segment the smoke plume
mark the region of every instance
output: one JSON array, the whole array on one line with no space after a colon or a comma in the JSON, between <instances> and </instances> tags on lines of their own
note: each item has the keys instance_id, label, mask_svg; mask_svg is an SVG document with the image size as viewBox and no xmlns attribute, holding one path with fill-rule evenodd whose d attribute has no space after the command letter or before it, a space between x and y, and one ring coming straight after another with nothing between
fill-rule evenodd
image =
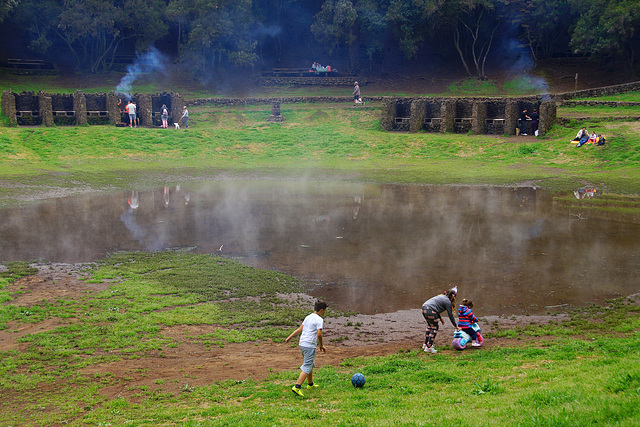
<instances>
[{"instance_id":1,"label":"smoke plume","mask_svg":"<svg viewBox=\"0 0 640 427\"><path fill-rule=\"evenodd\" d=\"M142 74L161 71L165 69L166 57L153 46L150 50L143 54L138 54L134 62L127 66L127 72L116 88L116 92L126 94L129 100L131 96L130 94L133 82Z\"/></svg>"}]
</instances>

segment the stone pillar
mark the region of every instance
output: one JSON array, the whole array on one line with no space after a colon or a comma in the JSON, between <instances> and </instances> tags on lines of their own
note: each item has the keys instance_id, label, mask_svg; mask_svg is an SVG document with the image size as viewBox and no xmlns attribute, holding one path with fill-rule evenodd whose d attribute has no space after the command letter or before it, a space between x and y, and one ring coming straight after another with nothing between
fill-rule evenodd
<instances>
[{"instance_id":1,"label":"stone pillar","mask_svg":"<svg viewBox=\"0 0 640 427\"><path fill-rule=\"evenodd\" d=\"M516 129L518 125L519 114L518 101L508 100L505 106L505 112L504 133L507 135L516 135Z\"/></svg>"},{"instance_id":2,"label":"stone pillar","mask_svg":"<svg viewBox=\"0 0 640 427\"><path fill-rule=\"evenodd\" d=\"M88 124L87 117L86 98L83 92L78 89L73 95L73 107L76 121L76 125L84 125Z\"/></svg>"},{"instance_id":3,"label":"stone pillar","mask_svg":"<svg viewBox=\"0 0 640 427\"><path fill-rule=\"evenodd\" d=\"M51 96L47 96L44 92L40 91L38 95L39 110L40 116L42 120L42 124L47 127L50 127L54 125L53 116L52 100Z\"/></svg>"},{"instance_id":4,"label":"stone pillar","mask_svg":"<svg viewBox=\"0 0 640 427\"><path fill-rule=\"evenodd\" d=\"M273 100L272 103L272 113L267 119L268 122L280 122L284 121L284 117L281 114L281 101L279 100Z\"/></svg>"},{"instance_id":5,"label":"stone pillar","mask_svg":"<svg viewBox=\"0 0 640 427\"><path fill-rule=\"evenodd\" d=\"M168 105L169 112L170 116L170 120L177 123L180 118L182 113L182 109L186 104L183 96L177 93L171 93L171 105Z\"/></svg>"},{"instance_id":6,"label":"stone pillar","mask_svg":"<svg viewBox=\"0 0 640 427\"><path fill-rule=\"evenodd\" d=\"M5 90L7 91L3 91L1 100L2 112L5 115L9 118L9 122L11 126L16 126L17 124L16 108L15 95L9 90Z\"/></svg>"},{"instance_id":7,"label":"stone pillar","mask_svg":"<svg viewBox=\"0 0 640 427\"><path fill-rule=\"evenodd\" d=\"M386 98L382 100L381 109L381 126L383 130L388 131L392 131L394 126L395 118L395 112L396 100L391 98Z\"/></svg>"},{"instance_id":8,"label":"stone pillar","mask_svg":"<svg viewBox=\"0 0 640 427\"><path fill-rule=\"evenodd\" d=\"M557 108L555 102L551 101L545 101L540 104L539 113L540 117L539 122L539 136L541 136L551 129L556 120Z\"/></svg>"},{"instance_id":9,"label":"stone pillar","mask_svg":"<svg viewBox=\"0 0 640 427\"><path fill-rule=\"evenodd\" d=\"M481 102L475 101L472 106L472 132L479 135L486 133L486 124L487 110L487 106L486 102Z\"/></svg>"},{"instance_id":10,"label":"stone pillar","mask_svg":"<svg viewBox=\"0 0 640 427\"><path fill-rule=\"evenodd\" d=\"M411 104L410 110L409 131L412 132L418 132L424 129L424 124L426 116L426 99L414 99Z\"/></svg>"},{"instance_id":11,"label":"stone pillar","mask_svg":"<svg viewBox=\"0 0 640 427\"><path fill-rule=\"evenodd\" d=\"M118 100L118 95L112 91L106 95L106 106L108 117L109 123L114 124L121 122L120 110L117 104Z\"/></svg>"},{"instance_id":12,"label":"stone pillar","mask_svg":"<svg viewBox=\"0 0 640 427\"><path fill-rule=\"evenodd\" d=\"M441 106L441 126L440 131L443 133L453 133L455 130L455 121L456 101L452 99L444 100Z\"/></svg>"},{"instance_id":13,"label":"stone pillar","mask_svg":"<svg viewBox=\"0 0 640 427\"><path fill-rule=\"evenodd\" d=\"M138 105L137 116L139 117L141 126L151 127L153 126L153 122L152 118L153 114L152 109L152 98L150 94L135 94L138 101Z\"/></svg>"}]
</instances>

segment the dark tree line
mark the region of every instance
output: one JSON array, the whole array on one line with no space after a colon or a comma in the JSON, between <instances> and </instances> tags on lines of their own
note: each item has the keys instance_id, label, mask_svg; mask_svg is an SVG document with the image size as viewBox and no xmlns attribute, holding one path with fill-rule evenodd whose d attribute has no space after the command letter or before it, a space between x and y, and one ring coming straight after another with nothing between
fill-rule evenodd
<instances>
[{"instance_id":1,"label":"dark tree line","mask_svg":"<svg viewBox=\"0 0 640 427\"><path fill-rule=\"evenodd\" d=\"M499 57L509 57L509 52L525 55L534 61L555 56L581 55L599 63L614 63L630 70L637 64L640 51L640 1L631 0L113 0L0 0L0 20L5 28L9 25L12 37L19 37L33 54L68 62L76 69L89 72L109 71L119 56L143 52L155 46L179 62L190 64L196 73L234 67L306 66L311 61L323 58L352 71L376 71L392 60L419 66L434 60L455 61L470 76L485 78L487 63Z\"/></svg>"}]
</instances>

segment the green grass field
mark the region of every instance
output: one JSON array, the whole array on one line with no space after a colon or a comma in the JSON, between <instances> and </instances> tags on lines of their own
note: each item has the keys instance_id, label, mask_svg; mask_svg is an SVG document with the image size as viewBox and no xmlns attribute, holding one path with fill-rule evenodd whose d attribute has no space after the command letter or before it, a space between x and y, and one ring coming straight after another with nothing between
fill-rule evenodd
<instances>
[{"instance_id":1,"label":"green grass field","mask_svg":"<svg viewBox=\"0 0 640 427\"><path fill-rule=\"evenodd\" d=\"M639 305L627 299L613 300L608 307L589 307L572 312L568 320L539 327L498 330L492 336L513 336L513 345L484 348L480 351L431 355L410 348L386 357L362 357L346 360L342 365L317 368L314 380L322 386L299 398L289 391L297 372L275 372L265 380L245 379L221 381L197 388L188 384L198 378L189 375L173 380L151 369L142 373L154 386L130 386L132 379L107 373L86 374L91 367L126 360L140 360L152 354L160 354L188 339L215 356L217 348L233 343L282 342L309 309L299 302L283 300L277 294L301 290L303 285L290 276L249 268L219 257L176 252L115 254L84 273L88 284L118 279L108 290L22 307L11 302L22 294L21 290L7 291L12 280L32 273L26 263L10 263L0 282L0 329L11 332L27 324L62 323L57 328L20 337L21 350L0 351L0 385L3 391L0 416L1 425L166 425L199 426L303 425L309 423L349 426L367 426L455 424L510 426L636 425L640 417L640 390ZM217 325L213 333L176 339L161 335L161 328L194 324ZM348 380L354 372L364 372L367 382L363 389L354 389ZM120 386L127 397L105 398L99 390Z\"/></svg>"},{"instance_id":2,"label":"green grass field","mask_svg":"<svg viewBox=\"0 0 640 427\"><path fill-rule=\"evenodd\" d=\"M0 178L8 182L19 182L20 186L4 185L0 195L9 200L18 193L36 191L44 186L74 188L80 182L95 189L141 187L163 181L166 174L186 176L210 177L222 172L241 175L318 176L381 182L504 185L528 181L547 189L572 189L585 183L615 192L637 194L640 190L640 129L637 123L595 118L585 123L573 120L566 126L556 126L544 138L448 134L383 132L380 127L379 107L375 105L355 109L348 104L305 104L283 105L282 113L286 120L282 123L266 123L271 106L221 107L196 107L191 110L192 126L186 130L137 128L133 129L108 126L9 127L0 128ZM607 136L605 147L576 147L569 143L581 125Z\"/></svg>"},{"instance_id":3,"label":"green grass field","mask_svg":"<svg viewBox=\"0 0 640 427\"><path fill-rule=\"evenodd\" d=\"M310 308L300 302L283 299L280 295L305 290L296 278L269 271L252 269L222 257L179 252L115 254L84 273L85 283L112 283L105 291L88 291L80 297L51 299L24 306L15 302L26 291L13 285L15 279L35 273L26 262L8 263L0 274L0 331L18 336L10 349L0 347L0 425L190 426L265 425L395 426L444 425L479 426L637 426L640 422L640 306L627 298L613 301L606 307L590 307L570 313L569 320L544 327L497 330L494 337L511 338L508 345L454 354L443 352L433 357L409 348L391 356L351 358L339 366L324 366L315 373L319 387L300 399L289 391L298 371L274 372L267 380L237 379L193 387L191 377L171 381L152 370L138 373L149 378L154 386L131 386L131 378L107 372L87 374L87 369L105 363L142 360L150 354L161 355L180 344L178 340L159 333L163 327L179 325L215 325L216 333L185 337L207 352L234 343L282 342ZM606 192L637 196L640 190L640 125L612 119L604 109L560 109L560 113L588 114L594 120L555 127L544 138L383 132L380 127L380 108L374 104L355 109L349 103L282 105L285 123L266 123L271 106L191 108L192 125L188 130L102 127L0 127L0 203L9 204L61 189L70 192L91 189L99 191L151 187L171 178L202 180L219 177L306 177L394 183L465 184L503 185L526 182L552 190L570 190L590 184ZM608 136L605 147L575 147L568 142L582 125ZM2 88L64 91L65 82L45 79L30 86L4 80ZM348 380L354 372L363 372L368 380L364 389L353 389ZM119 386L122 396L107 399L100 391ZM27 326L58 325L23 335L18 332Z\"/></svg>"}]
</instances>

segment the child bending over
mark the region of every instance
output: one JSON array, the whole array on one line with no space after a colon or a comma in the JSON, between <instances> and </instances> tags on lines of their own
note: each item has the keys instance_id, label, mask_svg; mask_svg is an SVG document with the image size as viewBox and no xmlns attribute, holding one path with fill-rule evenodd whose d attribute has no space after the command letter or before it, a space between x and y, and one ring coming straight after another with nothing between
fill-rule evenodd
<instances>
[{"instance_id":1,"label":"child bending over","mask_svg":"<svg viewBox=\"0 0 640 427\"><path fill-rule=\"evenodd\" d=\"M478 321L472 310L473 306L473 302L464 298L462 302L458 309L458 326L461 330L470 335L473 341L472 346L476 347L482 345L478 343L477 332L470 326Z\"/></svg>"}]
</instances>

